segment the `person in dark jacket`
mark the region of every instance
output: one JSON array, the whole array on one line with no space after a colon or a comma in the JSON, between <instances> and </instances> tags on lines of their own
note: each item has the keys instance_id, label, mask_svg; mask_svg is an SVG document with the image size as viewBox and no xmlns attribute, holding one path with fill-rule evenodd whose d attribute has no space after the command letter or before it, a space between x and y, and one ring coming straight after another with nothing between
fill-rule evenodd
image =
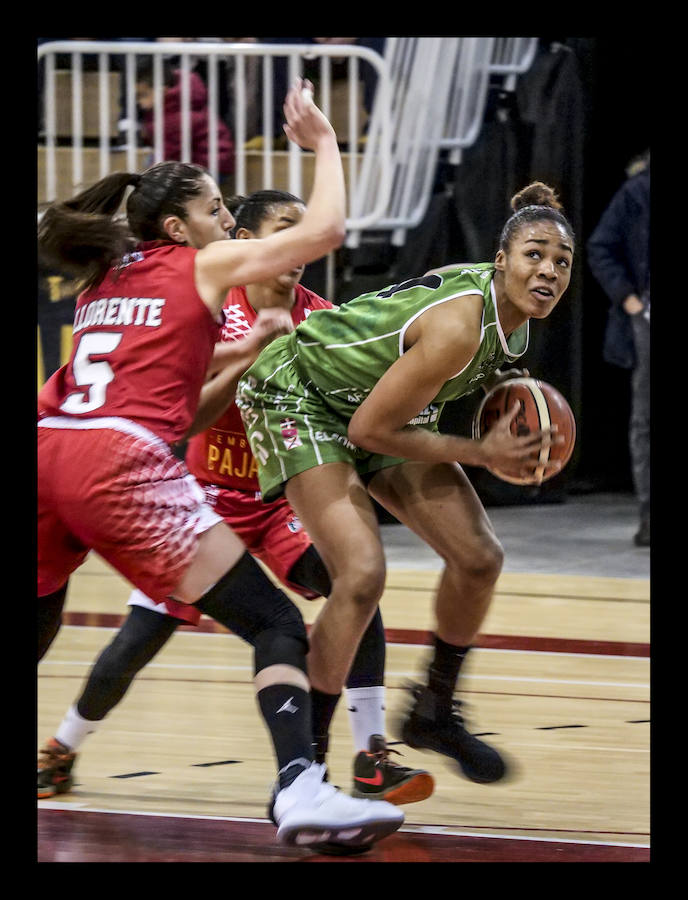
<instances>
[{"instance_id":1,"label":"person in dark jacket","mask_svg":"<svg viewBox=\"0 0 688 900\"><path fill-rule=\"evenodd\" d=\"M611 301L603 351L605 361L632 370L632 395L629 440L634 487L640 508L640 527L633 540L637 546L650 546L650 155L649 150L631 163L627 170L628 178L612 199L587 243L588 263L594 276Z\"/></svg>"}]
</instances>

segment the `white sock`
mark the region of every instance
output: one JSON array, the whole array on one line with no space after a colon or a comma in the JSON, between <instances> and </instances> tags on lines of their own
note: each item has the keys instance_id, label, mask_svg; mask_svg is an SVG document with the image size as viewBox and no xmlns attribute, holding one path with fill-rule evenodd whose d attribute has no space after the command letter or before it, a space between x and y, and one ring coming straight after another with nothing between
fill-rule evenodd
<instances>
[{"instance_id":1,"label":"white sock","mask_svg":"<svg viewBox=\"0 0 688 900\"><path fill-rule=\"evenodd\" d=\"M58 729L54 736L61 743L66 746L73 752L79 747L88 734L95 732L100 724L100 721L90 721L85 719L78 714L75 704L67 712Z\"/></svg>"},{"instance_id":2,"label":"white sock","mask_svg":"<svg viewBox=\"0 0 688 900\"><path fill-rule=\"evenodd\" d=\"M347 707L355 751L368 750L370 736L374 734L385 735L385 686L380 686L346 689Z\"/></svg>"}]
</instances>

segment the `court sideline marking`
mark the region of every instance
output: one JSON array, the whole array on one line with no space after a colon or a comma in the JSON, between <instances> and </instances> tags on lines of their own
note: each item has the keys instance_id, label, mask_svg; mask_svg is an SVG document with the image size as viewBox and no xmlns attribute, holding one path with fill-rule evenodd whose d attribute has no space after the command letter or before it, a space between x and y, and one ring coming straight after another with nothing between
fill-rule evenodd
<instances>
[{"instance_id":1,"label":"court sideline marking","mask_svg":"<svg viewBox=\"0 0 688 900\"><path fill-rule=\"evenodd\" d=\"M583 840L520 835L508 835L492 833L479 833L454 829L448 826L430 826L407 823L399 829L399 833L418 833L442 836L492 838L501 840L532 841L547 843L565 843L579 845L587 845L649 849L649 843L638 843L607 841ZM151 816L169 819L191 819L195 820L240 823L254 823L272 825L268 819L243 817L206 816L192 814L152 812L128 810L117 810L89 807L85 804L71 804L67 806L55 801L38 801L38 809L51 809L119 815Z\"/></svg>"}]
</instances>

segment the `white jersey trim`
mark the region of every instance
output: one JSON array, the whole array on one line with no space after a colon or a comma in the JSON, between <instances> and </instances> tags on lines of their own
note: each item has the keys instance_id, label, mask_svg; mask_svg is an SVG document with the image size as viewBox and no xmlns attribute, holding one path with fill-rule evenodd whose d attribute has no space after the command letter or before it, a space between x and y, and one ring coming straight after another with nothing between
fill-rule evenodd
<instances>
[{"instance_id":1,"label":"white jersey trim","mask_svg":"<svg viewBox=\"0 0 688 900\"><path fill-rule=\"evenodd\" d=\"M318 346L322 346L324 350L345 348L359 346L370 343L380 341L399 333L398 330L384 334L375 336L371 338L364 339L343 343L322 344L318 341L311 342L307 342L297 339L298 344L305 347Z\"/></svg>"},{"instance_id":2,"label":"white jersey trim","mask_svg":"<svg viewBox=\"0 0 688 900\"><path fill-rule=\"evenodd\" d=\"M406 331L417 318L429 309L442 303L447 302L462 296L473 294L483 297L482 291L472 288L435 301L429 304L422 309L418 311L404 324L399 333L399 358L404 354L404 340Z\"/></svg>"},{"instance_id":3,"label":"white jersey trim","mask_svg":"<svg viewBox=\"0 0 688 900\"><path fill-rule=\"evenodd\" d=\"M139 438L165 443L160 437L137 423L122 417L101 417L82 419L65 416L48 416L38 421L38 427L81 430L104 429L109 429L124 432Z\"/></svg>"},{"instance_id":4,"label":"white jersey trim","mask_svg":"<svg viewBox=\"0 0 688 900\"><path fill-rule=\"evenodd\" d=\"M127 606L141 606L162 615L169 615L168 607L164 601L156 602L138 589L134 589L131 594L127 602Z\"/></svg>"},{"instance_id":5,"label":"white jersey trim","mask_svg":"<svg viewBox=\"0 0 688 900\"><path fill-rule=\"evenodd\" d=\"M529 340L529 320L526 321L526 341L524 349L519 353L513 353L510 349L501 324L498 313L497 302L493 280L490 287L495 314L495 322L499 339L505 354L508 360L512 361L517 359L525 353L528 348Z\"/></svg>"}]
</instances>

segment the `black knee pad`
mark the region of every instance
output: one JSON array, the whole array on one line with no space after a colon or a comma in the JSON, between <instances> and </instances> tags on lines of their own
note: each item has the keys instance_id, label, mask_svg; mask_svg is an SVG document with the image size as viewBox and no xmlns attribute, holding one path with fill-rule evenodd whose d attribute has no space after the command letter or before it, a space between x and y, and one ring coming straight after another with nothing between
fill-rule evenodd
<instances>
[{"instance_id":1,"label":"black knee pad","mask_svg":"<svg viewBox=\"0 0 688 900\"><path fill-rule=\"evenodd\" d=\"M291 568L288 577L290 582L297 584L319 594L323 597L328 597L331 591L331 581L325 565L315 547L311 544Z\"/></svg>"},{"instance_id":2,"label":"black knee pad","mask_svg":"<svg viewBox=\"0 0 688 900\"><path fill-rule=\"evenodd\" d=\"M245 552L241 559L194 605L254 647L262 634L273 630L307 642L305 628L299 610L283 591L276 587L249 553Z\"/></svg>"},{"instance_id":3,"label":"black knee pad","mask_svg":"<svg viewBox=\"0 0 688 900\"><path fill-rule=\"evenodd\" d=\"M299 620L300 627L292 627L289 631L273 628L267 629L259 634L254 641L254 675L266 668L273 665L287 665L297 668L307 675L306 657L309 645L306 630L302 620Z\"/></svg>"}]
</instances>

